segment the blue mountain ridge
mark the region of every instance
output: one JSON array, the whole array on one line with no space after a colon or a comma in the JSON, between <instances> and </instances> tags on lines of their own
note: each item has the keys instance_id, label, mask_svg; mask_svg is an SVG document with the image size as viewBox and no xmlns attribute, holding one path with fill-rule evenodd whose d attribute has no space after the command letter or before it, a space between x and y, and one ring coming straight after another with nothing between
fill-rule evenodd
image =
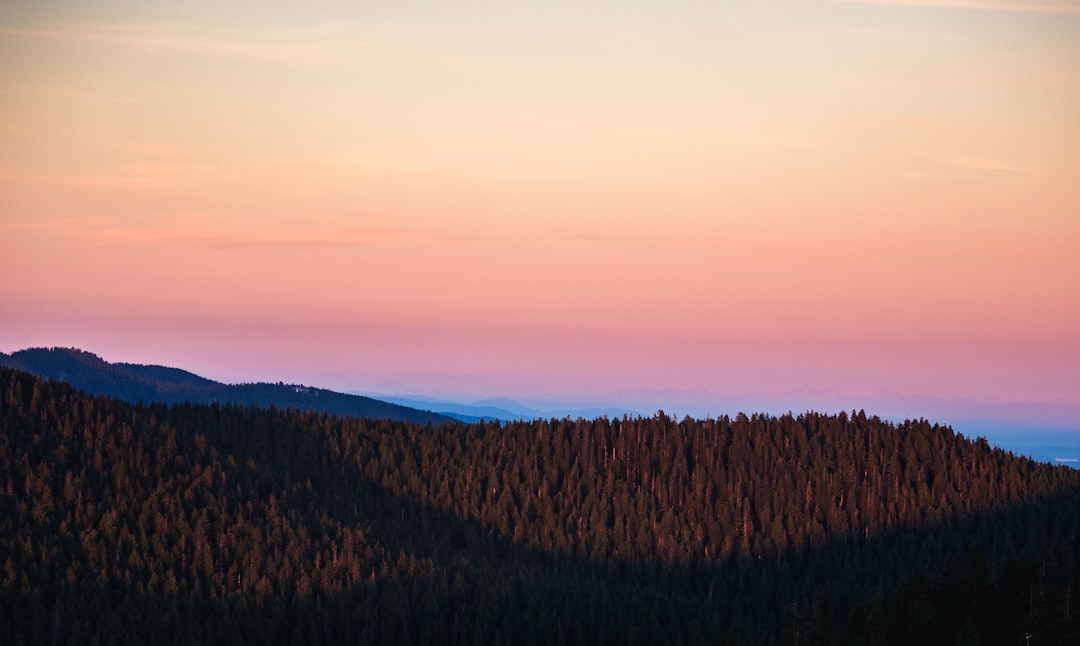
<instances>
[{"instance_id":1,"label":"blue mountain ridge","mask_svg":"<svg viewBox=\"0 0 1080 646\"><path fill-rule=\"evenodd\" d=\"M296 384L273 383L223 384L181 369L163 366L108 362L93 353L73 348L31 348L8 354L0 353L0 365L26 371L41 377L63 381L89 394L99 394L132 402L191 403L227 403L248 406L287 408L297 407L335 415L385 419L436 424L452 420L449 416L367 397Z\"/></svg>"}]
</instances>

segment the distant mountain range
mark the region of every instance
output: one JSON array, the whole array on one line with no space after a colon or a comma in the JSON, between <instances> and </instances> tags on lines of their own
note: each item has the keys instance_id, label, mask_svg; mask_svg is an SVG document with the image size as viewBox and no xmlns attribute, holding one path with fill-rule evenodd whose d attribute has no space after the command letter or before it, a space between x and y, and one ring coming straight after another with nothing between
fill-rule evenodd
<instances>
[{"instance_id":1,"label":"distant mountain range","mask_svg":"<svg viewBox=\"0 0 1080 646\"><path fill-rule=\"evenodd\" d=\"M507 421L520 420L576 418L591 419L603 416L617 418L627 415L631 417L641 417L640 412L618 407L560 408L542 409L531 407L507 398L488 398L465 404L444 400L419 396L395 395L385 395L369 393L368 395L380 400L410 407L434 410L459 420L469 422L484 420L496 420Z\"/></svg>"},{"instance_id":2,"label":"distant mountain range","mask_svg":"<svg viewBox=\"0 0 1080 646\"><path fill-rule=\"evenodd\" d=\"M300 385L279 383L225 384L173 367L108 362L92 353L73 348L30 348L9 354L0 353L0 365L22 370L45 378L63 381L87 393L105 395L130 402L197 403L230 403L246 406L275 407L282 409L295 407L344 416L382 418L419 423L439 423L452 420L449 416L396 403L382 401L368 397Z\"/></svg>"}]
</instances>

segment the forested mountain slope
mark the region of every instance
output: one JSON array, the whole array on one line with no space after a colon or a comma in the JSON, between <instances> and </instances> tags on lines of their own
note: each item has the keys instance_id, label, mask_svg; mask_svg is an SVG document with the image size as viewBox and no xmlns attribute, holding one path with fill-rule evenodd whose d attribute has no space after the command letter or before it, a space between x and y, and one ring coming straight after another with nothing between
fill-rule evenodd
<instances>
[{"instance_id":1,"label":"forested mountain slope","mask_svg":"<svg viewBox=\"0 0 1080 646\"><path fill-rule=\"evenodd\" d=\"M90 394L101 394L131 402L196 403L229 403L245 406L309 409L330 414L392 419L423 423L427 422L438 423L452 419L444 415L357 395L346 394L319 388L279 383L227 384L214 381L184 370L164 366L106 362L95 354L72 348L30 348L7 355L0 353L0 365L27 371L46 378L64 381Z\"/></svg>"},{"instance_id":2,"label":"forested mountain slope","mask_svg":"<svg viewBox=\"0 0 1080 646\"><path fill-rule=\"evenodd\" d=\"M81 394L63 384L0 368L0 642L5 643L638 643L954 643L968 638L1011 645L1027 630L1051 644L1076 637L1074 552L1080 517L1080 471L1030 462L920 420L896 425L858 414L673 420L662 414L646 419L426 425L220 405L135 405Z\"/></svg>"}]
</instances>

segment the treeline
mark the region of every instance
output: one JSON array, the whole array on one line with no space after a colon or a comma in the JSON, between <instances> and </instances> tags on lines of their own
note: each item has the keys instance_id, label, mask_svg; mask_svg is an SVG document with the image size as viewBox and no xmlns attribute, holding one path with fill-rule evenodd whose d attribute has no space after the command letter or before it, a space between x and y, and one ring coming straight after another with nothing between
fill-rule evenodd
<instances>
[{"instance_id":1,"label":"treeline","mask_svg":"<svg viewBox=\"0 0 1080 646\"><path fill-rule=\"evenodd\" d=\"M1077 636L1074 555L1080 518L1080 471L1031 462L922 420L893 424L859 413L673 420L662 413L646 419L424 424L342 418L307 412L213 405L137 405L83 395L65 385L0 368L0 643L718 643L1014 643L1030 632L1038 643L1065 643Z\"/></svg>"}]
</instances>

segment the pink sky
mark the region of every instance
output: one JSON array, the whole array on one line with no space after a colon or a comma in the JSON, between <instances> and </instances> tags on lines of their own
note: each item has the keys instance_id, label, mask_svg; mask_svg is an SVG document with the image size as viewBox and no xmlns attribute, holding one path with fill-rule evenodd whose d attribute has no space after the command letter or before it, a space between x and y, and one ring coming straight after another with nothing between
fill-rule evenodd
<instances>
[{"instance_id":1,"label":"pink sky","mask_svg":"<svg viewBox=\"0 0 1080 646\"><path fill-rule=\"evenodd\" d=\"M598 1L529 7L477 1L450 10L437 3L376 8L333 3L309 13L238 3L225 11L215 3L55 3L0 7L0 351L36 346L78 346L113 360L177 365L223 381L284 379L340 389L438 395L653 404L661 391L686 391L729 402L750 394L813 391L853 397L873 392L987 401L1077 401L1080 381L1080 1L643 3L632 6Z\"/></svg>"}]
</instances>

